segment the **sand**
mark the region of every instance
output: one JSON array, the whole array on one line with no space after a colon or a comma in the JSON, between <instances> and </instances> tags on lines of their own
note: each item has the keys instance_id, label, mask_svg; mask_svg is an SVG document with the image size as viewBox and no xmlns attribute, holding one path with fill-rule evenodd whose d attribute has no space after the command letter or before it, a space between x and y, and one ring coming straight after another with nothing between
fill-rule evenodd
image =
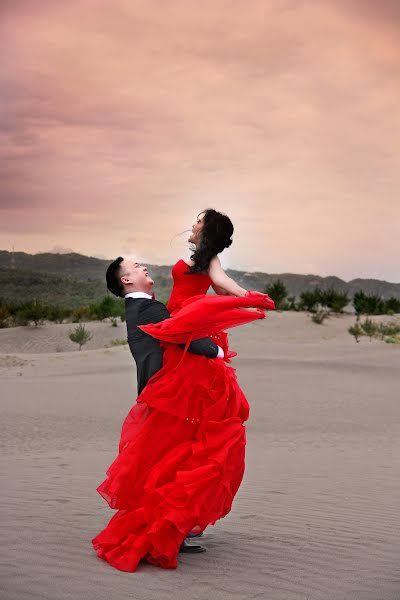
<instances>
[{"instance_id":1,"label":"sand","mask_svg":"<svg viewBox=\"0 0 400 600\"><path fill-rule=\"evenodd\" d=\"M195 556L181 555L177 571L167 571L143 564L136 573L120 573L96 557L89 540L106 524L113 513L95 490L116 453L121 423L135 398L135 367L127 347L101 348L113 338L125 337L124 325L114 328L107 324L87 324L97 334L86 351L56 352L70 326L58 325L0 330L1 435L2 543L0 549L0 600L116 599L165 600L253 599L282 600L400 600L400 346L364 339L357 345L347 331L354 317L331 318L321 326L313 324L306 314L275 313L265 321L232 330L231 344L239 353L233 364L251 405L245 478L230 515L206 531L202 541L208 552Z\"/></svg>"},{"instance_id":2,"label":"sand","mask_svg":"<svg viewBox=\"0 0 400 600\"><path fill-rule=\"evenodd\" d=\"M78 345L69 339L69 333L75 330L78 324L76 323L51 324L47 323L36 327L34 325L4 329L0 329L0 353L30 353L34 354L41 353L53 353L70 352L78 351ZM126 340L126 325L118 320L116 328L108 321L83 323L85 329L91 333L92 337L83 347L86 350L98 349L112 346L113 340Z\"/></svg>"}]
</instances>

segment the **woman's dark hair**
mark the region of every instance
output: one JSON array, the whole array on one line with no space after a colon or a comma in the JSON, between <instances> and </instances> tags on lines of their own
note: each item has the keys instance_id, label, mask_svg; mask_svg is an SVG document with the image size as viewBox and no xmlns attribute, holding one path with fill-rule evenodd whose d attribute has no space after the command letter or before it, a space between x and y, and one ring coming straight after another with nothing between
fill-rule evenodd
<instances>
[{"instance_id":1,"label":"woman's dark hair","mask_svg":"<svg viewBox=\"0 0 400 600\"><path fill-rule=\"evenodd\" d=\"M189 267L188 274L190 274L207 271L211 260L214 256L220 253L226 248L230 246L232 242L231 237L234 230L231 220L224 214L212 209L208 209L199 214L203 216L203 226L201 231L200 242L193 253L190 258L194 262L193 266Z\"/></svg>"},{"instance_id":2,"label":"woman's dark hair","mask_svg":"<svg viewBox=\"0 0 400 600\"><path fill-rule=\"evenodd\" d=\"M124 297L124 288L120 278L121 263L124 259L123 257L119 257L111 263L107 269L106 273L106 277L107 287L110 292L119 297Z\"/></svg>"}]
</instances>

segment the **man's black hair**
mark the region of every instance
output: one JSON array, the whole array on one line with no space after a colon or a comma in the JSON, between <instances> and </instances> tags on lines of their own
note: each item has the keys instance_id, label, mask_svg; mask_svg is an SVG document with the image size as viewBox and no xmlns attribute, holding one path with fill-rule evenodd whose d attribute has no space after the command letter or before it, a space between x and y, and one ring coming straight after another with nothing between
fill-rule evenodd
<instances>
[{"instance_id":1,"label":"man's black hair","mask_svg":"<svg viewBox=\"0 0 400 600\"><path fill-rule=\"evenodd\" d=\"M119 297L124 297L124 288L120 278L121 263L124 259L123 257L119 257L111 263L107 269L106 273L106 277L107 287L110 292Z\"/></svg>"}]
</instances>

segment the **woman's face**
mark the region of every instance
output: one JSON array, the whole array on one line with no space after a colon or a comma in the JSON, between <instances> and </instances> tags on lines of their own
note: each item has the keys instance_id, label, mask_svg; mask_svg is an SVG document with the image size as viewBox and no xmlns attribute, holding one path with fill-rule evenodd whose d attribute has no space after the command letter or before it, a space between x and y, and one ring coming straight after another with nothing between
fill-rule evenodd
<instances>
[{"instance_id":1,"label":"woman's face","mask_svg":"<svg viewBox=\"0 0 400 600\"><path fill-rule=\"evenodd\" d=\"M204 224L204 220L202 216L200 215L192 226L192 232L188 240L189 243L192 243L196 245L200 242L201 236L201 232Z\"/></svg>"}]
</instances>

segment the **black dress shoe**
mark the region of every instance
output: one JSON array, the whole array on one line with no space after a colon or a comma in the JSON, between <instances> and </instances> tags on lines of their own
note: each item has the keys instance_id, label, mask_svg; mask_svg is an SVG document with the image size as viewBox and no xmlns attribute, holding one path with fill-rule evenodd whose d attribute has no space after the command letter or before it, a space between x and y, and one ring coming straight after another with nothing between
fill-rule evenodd
<instances>
[{"instance_id":1,"label":"black dress shoe","mask_svg":"<svg viewBox=\"0 0 400 600\"><path fill-rule=\"evenodd\" d=\"M194 532L189 532L187 536L185 537L188 539L195 538L203 536L203 532L202 531L198 533Z\"/></svg>"},{"instance_id":2,"label":"black dress shoe","mask_svg":"<svg viewBox=\"0 0 400 600\"><path fill-rule=\"evenodd\" d=\"M205 548L199 545L192 545L188 543L184 540L180 547L179 553L199 553L206 552Z\"/></svg>"}]
</instances>

